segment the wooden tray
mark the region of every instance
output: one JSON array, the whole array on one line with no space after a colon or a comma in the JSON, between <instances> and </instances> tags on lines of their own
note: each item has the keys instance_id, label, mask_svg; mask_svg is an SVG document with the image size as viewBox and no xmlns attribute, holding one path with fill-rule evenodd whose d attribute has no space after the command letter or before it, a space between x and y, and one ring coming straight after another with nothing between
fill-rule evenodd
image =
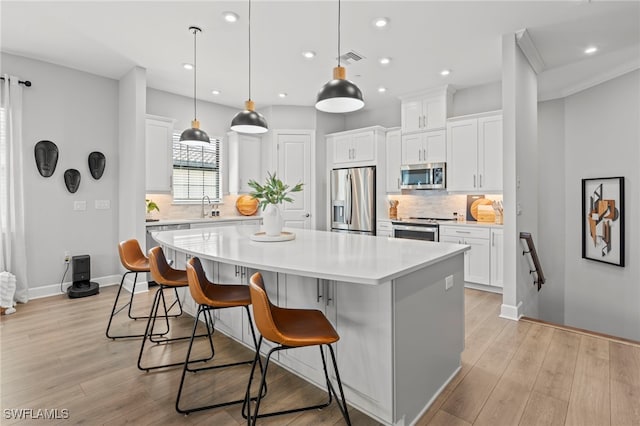
<instances>
[{"instance_id":1,"label":"wooden tray","mask_svg":"<svg viewBox=\"0 0 640 426\"><path fill-rule=\"evenodd\" d=\"M254 241L265 242L274 242L287 241L295 239L295 233L291 232L284 231L278 236L269 236L264 232L260 232L250 235L250 239Z\"/></svg>"}]
</instances>

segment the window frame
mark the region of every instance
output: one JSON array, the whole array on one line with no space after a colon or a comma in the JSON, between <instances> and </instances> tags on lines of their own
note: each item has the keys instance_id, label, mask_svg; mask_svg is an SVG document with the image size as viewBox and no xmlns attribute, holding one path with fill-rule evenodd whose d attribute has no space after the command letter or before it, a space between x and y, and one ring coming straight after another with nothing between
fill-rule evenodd
<instances>
[{"instance_id":1,"label":"window frame","mask_svg":"<svg viewBox=\"0 0 640 426\"><path fill-rule=\"evenodd\" d=\"M202 200L205 196L209 196L211 203L222 203L222 173L223 169L222 162L222 138L214 137L211 138L212 148L193 146L179 142L180 133L172 132L172 175L171 179L173 204L189 205L190 204L200 204ZM189 183L185 184L175 182L181 170L193 171L206 173L207 169L213 172L213 185L205 185L207 179L204 175L200 181L203 184L194 186L202 186L202 191L197 196L190 194L191 186ZM189 196L185 198L176 197L176 188L185 187ZM211 162L203 162L202 160L207 155L207 151L211 151L210 154L215 160ZM177 146L181 150L186 150L186 155L176 154ZM214 188L213 193L207 193L205 189L211 186ZM199 154L196 152L199 148L203 151ZM181 161L185 163L183 165L177 164Z\"/></svg>"}]
</instances>

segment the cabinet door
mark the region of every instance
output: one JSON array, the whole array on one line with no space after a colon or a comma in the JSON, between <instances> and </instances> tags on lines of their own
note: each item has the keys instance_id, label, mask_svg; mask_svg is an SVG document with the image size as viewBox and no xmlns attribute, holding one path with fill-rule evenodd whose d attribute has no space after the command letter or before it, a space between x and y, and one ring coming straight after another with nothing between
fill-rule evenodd
<instances>
[{"instance_id":1,"label":"cabinet door","mask_svg":"<svg viewBox=\"0 0 640 426\"><path fill-rule=\"evenodd\" d=\"M416 133L417 134L403 135L402 138L402 145L401 149L402 157L402 165L418 164L423 162L423 151L422 134Z\"/></svg>"},{"instance_id":2,"label":"cabinet door","mask_svg":"<svg viewBox=\"0 0 640 426\"><path fill-rule=\"evenodd\" d=\"M444 97L436 97L423 100L423 113L425 117L423 123L423 127L425 130L429 130L445 128L446 124L446 106Z\"/></svg>"},{"instance_id":3,"label":"cabinet door","mask_svg":"<svg viewBox=\"0 0 640 426\"><path fill-rule=\"evenodd\" d=\"M401 126L403 132L409 132L418 131L422 130L422 120L423 118L422 101L413 101L403 102L401 106Z\"/></svg>"},{"instance_id":4,"label":"cabinet door","mask_svg":"<svg viewBox=\"0 0 640 426\"><path fill-rule=\"evenodd\" d=\"M400 192L400 187L401 177L400 173L401 161L401 134L400 130L395 130L387 132L386 137L385 151L386 155L386 193Z\"/></svg>"},{"instance_id":5,"label":"cabinet door","mask_svg":"<svg viewBox=\"0 0 640 426\"><path fill-rule=\"evenodd\" d=\"M447 174L448 184L447 186L449 190L464 190L477 191L477 159L478 155L477 142L477 120L473 119L460 121L452 122L447 125Z\"/></svg>"},{"instance_id":6,"label":"cabinet door","mask_svg":"<svg viewBox=\"0 0 640 426\"><path fill-rule=\"evenodd\" d=\"M147 192L170 192L172 187L172 170L173 166L172 147L173 120L169 119L147 117L145 129L145 188Z\"/></svg>"},{"instance_id":7,"label":"cabinet door","mask_svg":"<svg viewBox=\"0 0 640 426\"><path fill-rule=\"evenodd\" d=\"M347 163L353 161L353 152L352 135L344 135L342 136L337 136L333 138L333 149L334 155L333 157L334 163Z\"/></svg>"},{"instance_id":8,"label":"cabinet door","mask_svg":"<svg viewBox=\"0 0 640 426\"><path fill-rule=\"evenodd\" d=\"M485 191L503 191L503 186L502 172L503 168L502 160L503 156L502 116L496 116L492 117L486 117L478 119L478 189Z\"/></svg>"},{"instance_id":9,"label":"cabinet door","mask_svg":"<svg viewBox=\"0 0 640 426\"><path fill-rule=\"evenodd\" d=\"M471 249L465 253L465 281L480 284L489 285L490 265L490 251L489 240L485 239L467 237L464 239L464 243L470 245Z\"/></svg>"},{"instance_id":10,"label":"cabinet door","mask_svg":"<svg viewBox=\"0 0 640 426\"><path fill-rule=\"evenodd\" d=\"M373 130L361 133L355 134L352 137L353 155L352 160L360 162L370 162L375 160L375 149L376 147L374 134Z\"/></svg>"},{"instance_id":11,"label":"cabinet door","mask_svg":"<svg viewBox=\"0 0 640 426\"><path fill-rule=\"evenodd\" d=\"M325 312L325 305L330 295L327 293L326 282L323 280L286 274L278 274L280 293L280 305L283 307L292 308L315 309ZM280 353L280 360L287 365L318 384L326 386L322 364L320 350L316 345L312 347L305 347L284 351Z\"/></svg>"},{"instance_id":12,"label":"cabinet door","mask_svg":"<svg viewBox=\"0 0 640 426\"><path fill-rule=\"evenodd\" d=\"M491 246L490 255L491 259L490 278L490 283L492 286L503 287L504 261L503 229L491 229Z\"/></svg>"},{"instance_id":13,"label":"cabinet door","mask_svg":"<svg viewBox=\"0 0 640 426\"><path fill-rule=\"evenodd\" d=\"M392 362L392 294L390 282L374 286L350 283L336 282L337 305L336 329L341 339L336 343L338 367L347 398L352 395L368 405L389 410L388 402L392 401L392 375L388 367Z\"/></svg>"},{"instance_id":14,"label":"cabinet door","mask_svg":"<svg viewBox=\"0 0 640 426\"><path fill-rule=\"evenodd\" d=\"M243 324L244 308L236 307L215 310L214 314L216 318L216 322L215 326L221 331L229 336L241 341L243 337ZM242 284L247 282L247 269L242 267L225 263L215 262L214 267L214 272L215 282L219 284Z\"/></svg>"},{"instance_id":15,"label":"cabinet door","mask_svg":"<svg viewBox=\"0 0 640 426\"><path fill-rule=\"evenodd\" d=\"M426 132L423 137L423 141L425 161L428 163L433 163L446 162L446 130L438 130L436 131Z\"/></svg>"}]
</instances>

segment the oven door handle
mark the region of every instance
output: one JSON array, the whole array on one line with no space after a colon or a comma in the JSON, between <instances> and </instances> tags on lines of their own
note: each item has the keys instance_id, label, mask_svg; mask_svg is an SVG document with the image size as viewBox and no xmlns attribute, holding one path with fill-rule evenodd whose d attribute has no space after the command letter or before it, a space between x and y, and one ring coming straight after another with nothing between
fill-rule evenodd
<instances>
[{"instance_id":1,"label":"oven door handle","mask_svg":"<svg viewBox=\"0 0 640 426\"><path fill-rule=\"evenodd\" d=\"M395 230L420 231L418 232L438 232L438 228L436 227L411 226L403 225L394 225L393 228Z\"/></svg>"}]
</instances>

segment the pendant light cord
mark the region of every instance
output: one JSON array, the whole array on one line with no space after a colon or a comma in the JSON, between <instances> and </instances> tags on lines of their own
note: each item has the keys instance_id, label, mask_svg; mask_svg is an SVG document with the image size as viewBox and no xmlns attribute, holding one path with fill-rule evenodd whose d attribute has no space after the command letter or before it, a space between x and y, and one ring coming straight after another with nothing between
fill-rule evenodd
<instances>
[{"instance_id":1,"label":"pendant light cord","mask_svg":"<svg viewBox=\"0 0 640 426\"><path fill-rule=\"evenodd\" d=\"M249 0L248 21L249 26L248 31L248 40L249 68L249 100L251 100L251 0Z\"/></svg>"},{"instance_id":2,"label":"pendant light cord","mask_svg":"<svg viewBox=\"0 0 640 426\"><path fill-rule=\"evenodd\" d=\"M197 110L196 93L197 65L197 56L196 43L197 33L198 29L194 28L194 82L194 120L197 120Z\"/></svg>"},{"instance_id":3,"label":"pendant light cord","mask_svg":"<svg viewBox=\"0 0 640 426\"><path fill-rule=\"evenodd\" d=\"M342 1L338 0L338 40L337 44L338 50L338 65L340 68L341 63L340 52L341 29L341 2Z\"/></svg>"}]
</instances>

